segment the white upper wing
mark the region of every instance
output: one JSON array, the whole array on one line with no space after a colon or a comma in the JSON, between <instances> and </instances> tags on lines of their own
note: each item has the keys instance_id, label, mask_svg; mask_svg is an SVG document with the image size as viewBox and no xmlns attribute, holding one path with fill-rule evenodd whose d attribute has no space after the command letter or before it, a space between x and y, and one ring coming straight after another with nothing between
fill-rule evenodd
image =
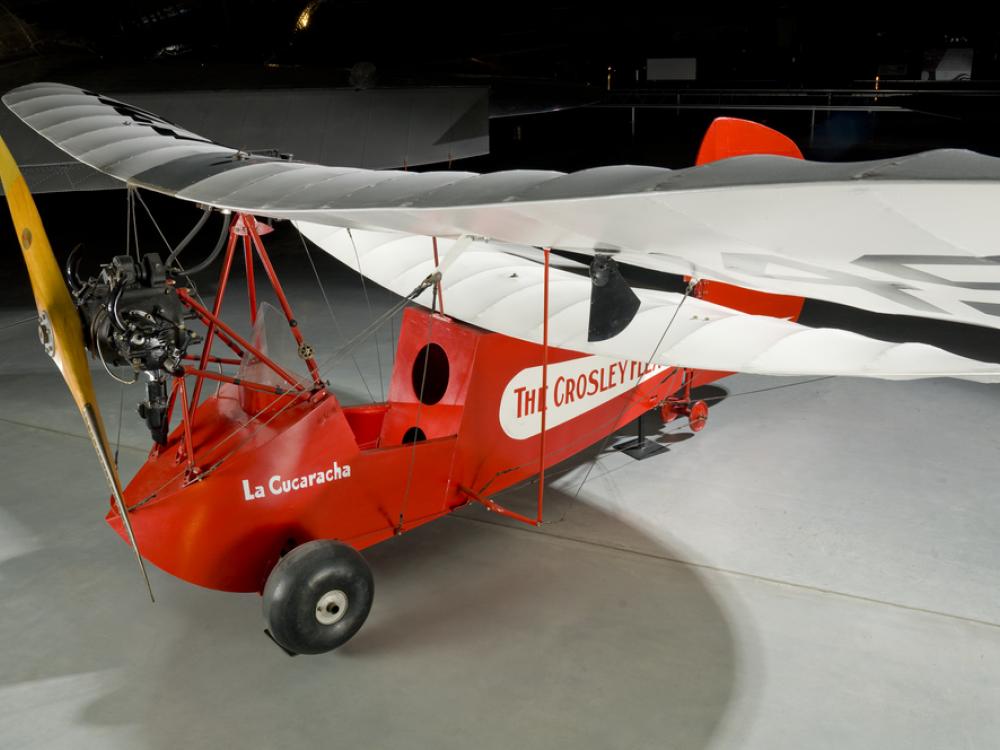
<instances>
[{"instance_id":1,"label":"white upper wing","mask_svg":"<svg viewBox=\"0 0 1000 750\"><path fill-rule=\"evenodd\" d=\"M591 284L589 277L555 268L550 270L550 344L556 347L612 357L697 369L780 375L849 375L899 380L945 376L985 382L1000 382L1000 365L967 359L928 345L914 343L892 344L841 330L808 328L787 320L745 314L695 298L672 293L636 289L642 306L623 332L606 341L590 342L587 335ZM469 245L449 263L448 257L455 242L438 240L439 258L450 266L441 281L444 313L484 328L534 342L542 341L543 266L522 256L519 248L478 241ZM304 222L295 222L304 235L328 253L383 286L405 296L435 269L433 245L429 237L336 228ZM433 292L428 288L415 300L429 307Z\"/></svg>"},{"instance_id":2,"label":"white upper wing","mask_svg":"<svg viewBox=\"0 0 1000 750\"><path fill-rule=\"evenodd\" d=\"M28 125L81 162L131 184L214 206L335 226L444 237L470 235L526 245L618 253L621 261L767 291L817 298L884 313L906 314L1000 327L1000 159L966 151L944 150L873 162L826 164L775 156L744 156L684 170L631 166L603 167L570 174L520 170L481 175L452 171L421 173L335 168L249 156L211 142L151 114L84 90L58 84L39 83L15 89L2 98L8 107Z\"/></svg>"}]
</instances>

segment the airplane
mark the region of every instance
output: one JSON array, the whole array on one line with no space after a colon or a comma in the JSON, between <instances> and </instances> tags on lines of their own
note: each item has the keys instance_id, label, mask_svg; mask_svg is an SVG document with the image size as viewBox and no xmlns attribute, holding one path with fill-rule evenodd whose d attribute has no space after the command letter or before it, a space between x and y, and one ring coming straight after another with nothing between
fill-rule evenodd
<instances>
[{"instance_id":1,"label":"airplane","mask_svg":"<svg viewBox=\"0 0 1000 750\"><path fill-rule=\"evenodd\" d=\"M381 171L328 167L252 155L216 144L132 105L71 86L39 82L10 91L2 100L19 119L77 160L129 185L197 203L205 210L193 234L214 214L223 215L219 284L211 307L201 299L179 259L185 240L168 255L115 255L94 278L81 279L70 259L64 279L27 186L6 146L0 147L0 177L36 298L41 343L60 369L83 419L112 493L106 521L132 548L152 599L144 560L187 582L223 591L260 592L268 636L289 654L317 654L341 647L363 626L372 605L375 581L360 551L473 503L528 525L543 523L545 471L655 409L664 422L685 418L694 433L706 426L709 408L694 390L734 372L786 375L843 375L897 379L953 377L988 383L1000 381L1000 367L917 342L893 343L796 322L807 296L877 312L1000 327L1000 258L993 254L1000 159L962 151L939 151L858 165L808 163L788 137L756 123L720 117L706 132L695 167L678 170L630 166L604 167L570 174L521 170L493 173ZM309 241L398 296L400 301L326 358L319 357L298 322L264 245L269 220L289 220ZM153 439L152 451L126 487L119 477L90 376L87 353L105 367L126 367L146 380L146 399L138 407ZM403 311L388 395L384 403L343 405L323 378L324 370L398 311ZM683 276L683 292L632 288L621 273L622 262ZM223 320L222 306L234 264L245 263L249 307L246 323ZM498 493L538 476L537 512L527 516L503 506ZM593 257L585 276L552 259L557 250ZM257 303L258 268L273 289L279 306ZM220 384L215 395L202 393L209 380Z\"/></svg>"}]
</instances>

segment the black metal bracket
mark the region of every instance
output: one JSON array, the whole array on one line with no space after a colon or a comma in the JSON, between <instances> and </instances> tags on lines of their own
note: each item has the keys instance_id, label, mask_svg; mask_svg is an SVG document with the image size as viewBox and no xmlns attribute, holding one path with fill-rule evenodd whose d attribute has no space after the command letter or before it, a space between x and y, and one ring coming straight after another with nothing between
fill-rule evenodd
<instances>
[{"instance_id":1,"label":"black metal bracket","mask_svg":"<svg viewBox=\"0 0 1000 750\"><path fill-rule=\"evenodd\" d=\"M643 428L643 413L637 420L637 437L622 441L613 445L613 449L623 452L637 460L643 460L654 455L668 451L667 447L651 439L646 438Z\"/></svg>"},{"instance_id":2,"label":"black metal bracket","mask_svg":"<svg viewBox=\"0 0 1000 750\"><path fill-rule=\"evenodd\" d=\"M621 274L617 262L607 255L596 254L590 268L590 277L592 282L588 331L588 341L601 341L609 339L621 333L633 319L640 306L640 301Z\"/></svg>"}]
</instances>

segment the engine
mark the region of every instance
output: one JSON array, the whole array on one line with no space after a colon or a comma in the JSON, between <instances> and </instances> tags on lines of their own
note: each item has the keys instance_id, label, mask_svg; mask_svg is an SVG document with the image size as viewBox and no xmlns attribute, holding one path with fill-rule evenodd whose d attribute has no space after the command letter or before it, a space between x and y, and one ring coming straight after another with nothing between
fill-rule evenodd
<instances>
[{"instance_id":1,"label":"engine","mask_svg":"<svg viewBox=\"0 0 1000 750\"><path fill-rule=\"evenodd\" d=\"M149 428L155 442L165 445L169 426L167 418L168 396L167 375L182 375L182 361L190 344L198 340L198 335L186 327L187 311L179 300L159 255L151 253L143 256L141 262L128 255L115 256L108 264L102 265L98 275L83 282L76 276L71 259L67 269L71 289L82 318L88 350L108 367L130 367L137 378L141 375L147 379L146 390L147 399L139 404L138 412Z\"/></svg>"}]
</instances>

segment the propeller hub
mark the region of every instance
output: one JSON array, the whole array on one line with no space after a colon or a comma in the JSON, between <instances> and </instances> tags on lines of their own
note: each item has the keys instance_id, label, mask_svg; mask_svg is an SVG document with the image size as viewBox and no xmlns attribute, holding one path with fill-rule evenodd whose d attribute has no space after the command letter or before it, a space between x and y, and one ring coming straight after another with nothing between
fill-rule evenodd
<instances>
[{"instance_id":1,"label":"propeller hub","mask_svg":"<svg viewBox=\"0 0 1000 750\"><path fill-rule=\"evenodd\" d=\"M46 352L50 358L54 358L55 354L55 338L46 312L42 310L39 314L38 329L39 338Z\"/></svg>"}]
</instances>

